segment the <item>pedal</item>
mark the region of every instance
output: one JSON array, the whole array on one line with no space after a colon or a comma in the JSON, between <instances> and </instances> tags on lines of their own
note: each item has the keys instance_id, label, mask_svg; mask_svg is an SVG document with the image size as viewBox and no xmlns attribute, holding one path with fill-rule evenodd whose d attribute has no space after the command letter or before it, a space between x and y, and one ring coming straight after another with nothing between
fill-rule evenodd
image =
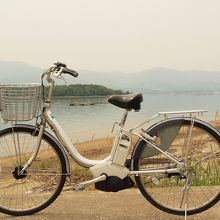
<instances>
[{"instance_id":1,"label":"pedal","mask_svg":"<svg viewBox=\"0 0 220 220\"><path fill-rule=\"evenodd\" d=\"M76 191L83 191L85 189L85 185L80 184L77 184L73 185L73 190Z\"/></svg>"},{"instance_id":2,"label":"pedal","mask_svg":"<svg viewBox=\"0 0 220 220\"><path fill-rule=\"evenodd\" d=\"M91 180L87 181L77 184L76 183L73 187L73 190L77 191L81 191L85 189L86 186L91 184L94 183L101 181L106 180L106 175L102 175L98 177Z\"/></svg>"}]
</instances>

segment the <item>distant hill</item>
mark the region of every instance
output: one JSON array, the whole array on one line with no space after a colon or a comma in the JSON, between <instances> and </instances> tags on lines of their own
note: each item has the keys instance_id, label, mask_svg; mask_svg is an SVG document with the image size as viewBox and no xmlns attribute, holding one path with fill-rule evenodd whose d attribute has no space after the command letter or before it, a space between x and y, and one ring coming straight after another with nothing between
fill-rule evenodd
<instances>
[{"instance_id":1,"label":"distant hill","mask_svg":"<svg viewBox=\"0 0 220 220\"><path fill-rule=\"evenodd\" d=\"M114 72L104 73L100 73L88 71L81 71L80 82L85 83L89 81L94 83L101 84L115 88L125 89L129 90L138 91L150 92L177 91L201 91L220 90L220 72L208 71L203 71L187 70L181 71L172 69L158 68L146 70L140 72L128 73Z\"/></svg>"},{"instance_id":2,"label":"distant hill","mask_svg":"<svg viewBox=\"0 0 220 220\"><path fill-rule=\"evenodd\" d=\"M42 73L43 70L40 68L32 66L22 62L10 62L0 61L0 83L19 83L36 82L40 82L40 77Z\"/></svg>"},{"instance_id":3,"label":"distant hill","mask_svg":"<svg viewBox=\"0 0 220 220\"><path fill-rule=\"evenodd\" d=\"M162 68L156 68L152 69L146 70L139 72L128 73L116 72L98 72L86 70L79 70L79 77L75 79L76 78L67 77L68 83L85 84L97 84L106 86L115 89L119 89L131 91L154 92L164 92L175 91L179 92L183 91L220 91L220 72L209 71L189 70L185 70L181 71L172 69ZM8 62L0 61L0 83L27 82L40 82L40 76L43 70L37 67L31 66L21 62Z\"/></svg>"}]
</instances>

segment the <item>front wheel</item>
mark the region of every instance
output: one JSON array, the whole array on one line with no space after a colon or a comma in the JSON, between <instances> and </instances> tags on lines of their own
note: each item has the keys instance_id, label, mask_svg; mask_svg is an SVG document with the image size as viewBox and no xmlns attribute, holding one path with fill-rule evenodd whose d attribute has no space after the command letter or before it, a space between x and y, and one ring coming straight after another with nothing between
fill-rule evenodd
<instances>
[{"instance_id":1,"label":"front wheel","mask_svg":"<svg viewBox=\"0 0 220 220\"><path fill-rule=\"evenodd\" d=\"M38 154L30 167L22 174L19 173L32 154L33 151L36 146L37 137L34 133L34 127L23 125L25 126L18 126L13 128L8 128L0 131L0 212L11 215L20 216L33 214L49 206L59 195L64 185L66 177L66 168L65 159L62 152L49 136L44 134L42 140Z\"/></svg>"},{"instance_id":2,"label":"front wheel","mask_svg":"<svg viewBox=\"0 0 220 220\"><path fill-rule=\"evenodd\" d=\"M218 131L206 123L198 120L193 120L189 118L177 118L166 120L151 127L147 132L154 137L157 144L160 148L168 152L179 160L185 164L185 173L178 173L169 174L161 173L155 173L151 175L139 175L135 177L137 185L145 198L156 207L168 213L179 215L184 215L186 209L188 215L196 214L206 210L218 202L220 198L220 137ZM133 154L133 170L137 171L142 170L169 168L174 168L178 166L175 163L141 140L138 143Z\"/></svg>"}]
</instances>

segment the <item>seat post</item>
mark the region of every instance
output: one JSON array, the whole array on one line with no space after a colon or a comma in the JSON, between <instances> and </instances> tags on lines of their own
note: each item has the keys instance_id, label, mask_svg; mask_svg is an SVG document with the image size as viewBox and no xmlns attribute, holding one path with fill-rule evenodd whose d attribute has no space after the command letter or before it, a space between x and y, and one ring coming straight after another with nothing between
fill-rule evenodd
<instances>
[{"instance_id":1,"label":"seat post","mask_svg":"<svg viewBox=\"0 0 220 220\"><path fill-rule=\"evenodd\" d=\"M124 112L123 117L120 124L123 128L126 121L128 114L129 110L126 109Z\"/></svg>"}]
</instances>

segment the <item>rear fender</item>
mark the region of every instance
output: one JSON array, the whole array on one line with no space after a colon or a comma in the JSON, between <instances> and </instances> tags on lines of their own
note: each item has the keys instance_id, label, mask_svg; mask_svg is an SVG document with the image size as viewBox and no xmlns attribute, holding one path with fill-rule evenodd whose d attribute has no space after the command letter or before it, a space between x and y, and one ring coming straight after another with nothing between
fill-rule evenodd
<instances>
[{"instance_id":1,"label":"rear fender","mask_svg":"<svg viewBox=\"0 0 220 220\"><path fill-rule=\"evenodd\" d=\"M157 146L161 149L165 151L167 150L172 143L178 133L180 129L183 124L191 124L192 120L192 118L184 117L186 118L180 117L175 117L177 118L172 118L161 121L153 125L145 131L151 136L154 137L154 136L159 137L160 141L160 142ZM156 155L160 152L154 148L150 146L144 141L140 139L139 139L134 148L131 158L131 170L133 170L133 161L137 159L139 159L143 157L151 157ZM210 129L211 133L215 136L218 141L220 141L219 131L207 123L198 119L194 119L194 124L199 124L199 128L205 127Z\"/></svg>"}]
</instances>

